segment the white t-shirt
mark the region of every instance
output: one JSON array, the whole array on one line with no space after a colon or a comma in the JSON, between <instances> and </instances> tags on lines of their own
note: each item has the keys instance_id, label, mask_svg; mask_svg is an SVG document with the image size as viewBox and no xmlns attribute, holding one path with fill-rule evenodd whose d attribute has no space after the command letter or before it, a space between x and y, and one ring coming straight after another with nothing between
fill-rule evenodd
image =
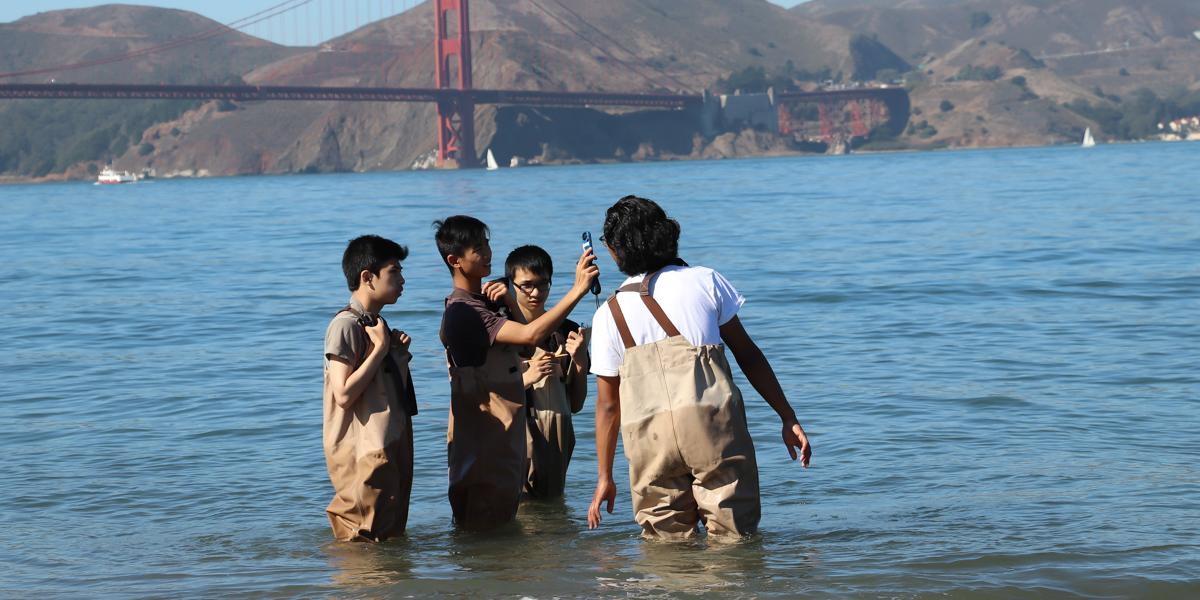
<instances>
[{"instance_id":1,"label":"white t-shirt","mask_svg":"<svg viewBox=\"0 0 1200 600\"><path fill-rule=\"evenodd\" d=\"M652 285L651 294L681 334L694 345L709 345L721 343L719 328L733 318L746 300L720 273L708 268L671 266L662 270ZM616 376L623 359L625 348L608 306L605 302L596 312L593 320L591 338L591 373L602 376ZM665 339L667 335L654 318L636 292L617 293L618 301L636 345L648 344ZM627 278L623 285L641 282L644 275Z\"/></svg>"}]
</instances>

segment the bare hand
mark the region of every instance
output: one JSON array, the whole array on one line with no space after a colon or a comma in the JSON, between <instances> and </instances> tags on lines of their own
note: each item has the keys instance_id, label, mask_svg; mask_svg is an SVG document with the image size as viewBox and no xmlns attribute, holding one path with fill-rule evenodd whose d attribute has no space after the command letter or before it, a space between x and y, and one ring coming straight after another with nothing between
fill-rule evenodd
<instances>
[{"instance_id":1,"label":"bare hand","mask_svg":"<svg viewBox=\"0 0 1200 600\"><path fill-rule=\"evenodd\" d=\"M365 327L368 338L373 348L382 348L386 351L390 346L389 339L390 333L385 320L381 318L376 318L375 324L369 327Z\"/></svg>"},{"instance_id":2,"label":"bare hand","mask_svg":"<svg viewBox=\"0 0 1200 600\"><path fill-rule=\"evenodd\" d=\"M812 451L811 445L801 425L796 420L792 420L784 424L782 434L783 440L793 461L800 457L803 467L808 468L811 459ZM796 452L799 448L799 454Z\"/></svg>"},{"instance_id":3,"label":"bare hand","mask_svg":"<svg viewBox=\"0 0 1200 600\"><path fill-rule=\"evenodd\" d=\"M599 269L595 264L595 255L592 249L589 248L581 254L576 266L575 273L575 279L573 287L574 291L585 293L590 289L592 281L598 277Z\"/></svg>"},{"instance_id":4,"label":"bare hand","mask_svg":"<svg viewBox=\"0 0 1200 600\"><path fill-rule=\"evenodd\" d=\"M403 351L407 351L411 342L411 338L405 332L394 329L391 332L391 338L392 346L403 352Z\"/></svg>"},{"instance_id":5,"label":"bare hand","mask_svg":"<svg viewBox=\"0 0 1200 600\"><path fill-rule=\"evenodd\" d=\"M607 512L612 515L617 489L613 480L609 477L598 480L594 495L588 511L588 519L589 529L596 529L600 524L602 519L600 509L603 502L607 501Z\"/></svg>"},{"instance_id":6,"label":"bare hand","mask_svg":"<svg viewBox=\"0 0 1200 600\"><path fill-rule=\"evenodd\" d=\"M528 388L544 380L554 372L555 363L544 354L541 359L533 360L528 361L528 365L526 370L523 375L523 382L525 387Z\"/></svg>"},{"instance_id":7,"label":"bare hand","mask_svg":"<svg viewBox=\"0 0 1200 600\"><path fill-rule=\"evenodd\" d=\"M499 280L482 284L481 293L487 297L491 302L499 304L505 299L508 293L508 287L505 282Z\"/></svg>"},{"instance_id":8,"label":"bare hand","mask_svg":"<svg viewBox=\"0 0 1200 600\"><path fill-rule=\"evenodd\" d=\"M588 364L588 355L586 347L584 343L585 339L582 330L569 332L565 344L565 348L567 353L579 368L586 371Z\"/></svg>"}]
</instances>

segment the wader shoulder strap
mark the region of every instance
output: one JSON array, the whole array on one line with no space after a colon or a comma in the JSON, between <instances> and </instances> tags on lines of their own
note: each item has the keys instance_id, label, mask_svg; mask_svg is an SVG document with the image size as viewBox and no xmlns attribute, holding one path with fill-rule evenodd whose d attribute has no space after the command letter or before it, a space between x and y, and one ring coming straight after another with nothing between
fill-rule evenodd
<instances>
[{"instance_id":1,"label":"wader shoulder strap","mask_svg":"<svg viewBox=\"0 0 1200 600\"><path fill-rule=\"evenodd\" d=\"M650 287L654 278L660 273L655 272L646 275L641 282L629 284L620 288L608 299L608 304L616 325L626 348L634 347L635 342L622 312L617 301L617 293L624 292L638 292L645 305L660 326L666 333L668 337L675 337L681 335L679 331L667 316L661 306L653 297L650 292Z\"/></svg>"},{"instance_id":2,"label":"wader shoulder strap","mask_svg":"<svg viewBox=\"0 0 1200 600\"><path fill-rule=\"evenodd\" d=\"M389 350L385 355L385 359L382 365L383 370L388 376L406 413L411 417L418 414L418 408L415 395L415 390L410 372L405 376L401 376L401 369L395 358ZM335 313L335 317L343 312L349 312L358 319L365 315L349 304ZM365 338L369 338L363 325L356 322L359 326L357 330ZM390 330L388 339L390 344Z\"/></svg>"},{"instance_id":3,"label":"wader shoulder strap","mask_svg":"<svg viewBox=\"0 0 1200 600\"><path fill-rule=\"evenodd\" d=\"M657 277L658 272L646 276L641 283L639 290L640 295L644 303L653 316L669 337L675 337L681 334L667 316L659 304L652 296L649 289L653 279Z\"/></svg>"},{"instance_id":4,"label":"wader shoulder strap","mask_svg":"<svg viewBox=\"0 0 1200 600\"><path fill-rule=\"evenodd\" d=\"M622 339L623 344L626 349L634 347L635 343L625 318L617 300L617 294L614 293L607 302L615 324Z\"/></svg>"}]
</instances>

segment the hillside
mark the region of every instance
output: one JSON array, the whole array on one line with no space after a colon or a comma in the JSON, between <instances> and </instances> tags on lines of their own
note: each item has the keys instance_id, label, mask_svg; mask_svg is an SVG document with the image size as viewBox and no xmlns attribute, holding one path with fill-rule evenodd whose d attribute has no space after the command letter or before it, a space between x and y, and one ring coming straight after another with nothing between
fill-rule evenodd
<instances>
[{"instance_id":1,"label":"hillside","mask_svg":"<svg viewBox=\"0 0 1200 600\"><path fill-rule=\"evenodd\" d=\"M909 0L897 3L827 0L814 0L791 9L795 13L874 36L914 64L924 64L941 58L968 42L997 43L1025 50L1045 63L1055 73L1076 79L1082 84L1128 89L1144 86L1161 89L1171 86L1190 86L1200 79L1200 41L1192 33L1200 29L1200 3L1190 0ZM1117 75L1122 68L1130 75Z\"/></svg>"},{"instance_id":2,"label":"hillside","mask_svg":"<svg viewBox=\"0 0 1200 600\"><path fill-rule=\"evenodd\" d=\"M850 74L859 68L850 50L853 32L802 18L764 0L674 0L670 2L558 0L475 1L471 4L475 87L505 89L699 92L734 71L755 65L776 70L791 61L793 68L816 71L825 68ZM153 167L161 173L188 173L202 169L213 174L390 169L407 169L436 147L433 106L418 104L241 104L236 111L219 112L208 106L147 132L156 150L144 156L130 151L118 163L126 169ZM433 85L432 8L428 2L405 13L361 28L315 49L255 68L244 76L246 81L259 84L364 85L429 87ZM615 123L594 111L505 111L502 130L527 137L503 142L512 147L541 144L546 158L617 159L657 155L665 140L651 139L644 122L635 117ZM477 116L477 148L488 148L498 128L496 108L481 107ZM588 142L563 146L552 133L558 125L570 128ZM685 144L673 138L667 145L686 154L693 150L689 132Z\"/></svg>"},{"instance_id":3,"label":"hillside","mask_svg":"<svg viewBox=\"0 0 1200 600\"><path fill-rule=\"evenodd\" d=\"M1161 98L1190 100L1189 91L1200 89L1200 41L1192 33L1200 28L1200 2L1187 0L906 0L899 2L877 2L869 0L814 0L791 9L795 13L874 36L919 68L911 77L914 107L923 114L914 116L915 126L926 120L929 128L907 140L914 145L1004 145L1075 140L1084 127L1092 127L1103 137L1144 133L1147 127L1118 127L1116 123L1150 107L1147 123L1168 112L1151 100L1133 104L1131 98L1145 98L1147 91ZM949 112L938 109L944 99L959 108ZM1090 107L1086 110L1064 110L1063 104Z\"/></svg>"},{"instance_id":4,"label":"hillside","mask_svg":"<svg viewBox=\"0 0 1200 600\"><path fill-rule=\"evenodd\" d=\"M40 176L62 171L76 164L102 162L125 153L130 147L137 149L144 129L156 123L176 118L197 103L156 101L6 101L0 107L0 175ZM121 5L106 5L93 8L42 13L0 25L0 72L34 71L63 64L94 62L209 32L221 32L221 24L185 11ZM295 51L235 32L226 32L187 46L126 61L61 72L32 74L1 79L5 82L118 83L173 83L238 82L240 75L258 65L279 60Z\"/></svg>"}]
</instances>

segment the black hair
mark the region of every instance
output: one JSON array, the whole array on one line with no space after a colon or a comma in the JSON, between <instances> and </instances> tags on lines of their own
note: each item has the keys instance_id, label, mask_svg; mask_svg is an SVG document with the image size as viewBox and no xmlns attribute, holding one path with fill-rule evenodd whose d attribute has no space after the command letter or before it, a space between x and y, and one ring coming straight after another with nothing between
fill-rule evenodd
<instances>
[{"instance_id":1,"label":"black hair","mask_svg":"<svg viewBox=\"0 0 1200 600\"><path fill-rule=\"evenodd\" d=\"M628 194L608 209L603 227L605 242L612 250L619 269L624 273L632 276L656 271L668 265L679 264L678 251L678 241L681 229L677 221L668 217L663 209L654 201Z\"/></svg>"},{"instance_id":2,"label":"black hair","mask_svg":"<svg viewBox=\"0 0 1200 600\"><path fill-rule=\"evenodd\" d=\"M361 271L366 270L377 275L384 266L393 261L402 261L408 257L408 249L391 240L375 235L364 235L350 241L343 254L342 266L349 290L353 292L359 288Z\"/></svg>"},{"instance_id":3,"label":"black hair","mask_svg":"<svg viewBox=\"0 0 1200 600\"><path fill-rule=\"evenodd\" d=\"M435 236L439 254L449 270L454 271L447 259L448 255L462 256L466 250L482 245L489 239L490 232L486 224L474 217L463 215L455 215L439 221L435 221L433 225L437 230Z\"/></svg>"},{"instance_id":4,"label":"black hair","mask_svg":"<svg viewBox=\"0 0 1200 600\"><path fill-rule=\"evenodd\" d=\"M505 277L512 282L517 268L524 269L548 280L552 278L553 272L553 266L551 257L543 248L533 245L526 245L514 249L508 256L505 262Z\"/></svg>"}]
</instances>

